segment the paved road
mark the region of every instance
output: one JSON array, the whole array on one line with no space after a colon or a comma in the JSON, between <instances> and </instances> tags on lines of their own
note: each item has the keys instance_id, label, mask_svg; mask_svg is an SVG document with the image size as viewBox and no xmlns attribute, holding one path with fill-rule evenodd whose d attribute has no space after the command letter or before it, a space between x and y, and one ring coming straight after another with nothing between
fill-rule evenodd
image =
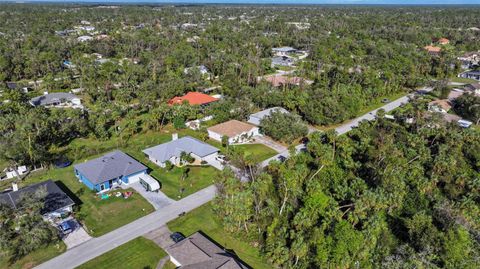
<instances>
[{"instance_id":1,"label":"paved road","mask_svg":"<svg viewBox=\"0 0 480 269\"><path fill-rule=\"evenodd\" d=\"M160 228L168 222L178 217L181 212L188 212L210 201L215 197L216 188L212 185L185 198L117 229L100 237L92 239L74 248L68 250L64 253L34 268L43 269L57 269L74 268L94 258L119 246L135 238L143 235L153 230Z\"/></svg>"},{"instance_id":2,"label":"paved road","mask_svg":"<svg viewBox=\"0 0 480 269\"><path fill-rule=\"evenodd\" d=\"M371 111L346 123L339 126L335 130L339 135L344 134L351 130L359 125L359 123L365 120L368 121L374 120L376 114L378 110L382 109L388 112L393 110L399 107L404 104L408 103L410 99L414 94L409 94L393 101L377 109ZM290 156L289 151L287 150L260 163L260 167L265 168L272 160L278 160L282 161ZM425 93L429 92L434 89L430 87L425 87L417 90L417 92L421 92ZM297 152L300 151L305 150L305 144L300 144L295 147Z\"/></svg>"}]
</instances>

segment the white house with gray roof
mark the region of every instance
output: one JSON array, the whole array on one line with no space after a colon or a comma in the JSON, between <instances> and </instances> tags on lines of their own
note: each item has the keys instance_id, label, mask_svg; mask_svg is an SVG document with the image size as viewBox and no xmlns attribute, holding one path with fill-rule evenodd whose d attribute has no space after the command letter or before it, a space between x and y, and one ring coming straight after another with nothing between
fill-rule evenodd
<instances>
[{"instance_id":1,"label":"white house with gray roof","mask_svg":"<svg viewBox=\"0 0 480 269\"><path fill-rule=\"evenodd\" d=\"M266 117L272 115L270 114L274 112L289 113L286 109L279 107L274 107L272 108L266 109L264 110L250 115L249 118L248 122L257 126L260 126L261 120L262 120Z\"/></svg>"},{"instance_id":2,"label":"white house with gray roof","mask_svg":"<svg viewBox=\"0 0 480 269\"><path fill-rule=\"evenodd\" d=\"M90 189L99 192L107 191L116 186L126 184L126 185L140 181L143 178L151 178L147 173L147 167L121 151L117 150L109 153L101 157L82 163L75 165L74 168L75 175Z\"/></svg>"},{"instance_id":3,"label":"white house with gray roof","mask_svg":"<svg viewBox=\"0 0 480 269\"><path fill-rule=\"evenodd\" d=\"M286 56L297 53L298 51L297 49L290 47L280 47L278 48L272 48L272 53L277 56Z\"/></svg>"},{"instance_id":4,"label":"white house with gray roof","mask_svg":"<svg viewBox=\"0 0 480 269\"><path fill-rule=\"evenodd\" d=\"M178 166L182 164L181 156L182 152L190 155L198 161L204 161L209 162L213 160L217 157L219 150L215 147L189 136L186 136L178 139L176 133L172 137L172 141L165 143L143 150L149 159L151 161L161 167L165 167L168 160L173 164Z\"/></svg>"},{"instance_id":5,"label":"white house with gray roof","mask_svg":"<svg viewBox=\"0 0 480 269\"><path fill-rule=\"evenodd\" d=\"M83 108L80 98L71 93L57 92L55 93L46 93L43 95L32 98L29 102L32 106L43 106L47 107L66 108Z\"/></svg>"}]
</instances>

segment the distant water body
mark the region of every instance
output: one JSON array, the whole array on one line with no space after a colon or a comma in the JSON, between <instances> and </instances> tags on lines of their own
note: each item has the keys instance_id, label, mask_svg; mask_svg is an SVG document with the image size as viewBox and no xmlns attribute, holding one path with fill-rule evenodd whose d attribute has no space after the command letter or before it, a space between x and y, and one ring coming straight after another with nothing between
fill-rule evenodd
<instances>
[{"instance_id":1,"label":"distant water body","mask_svg":"<svg viewBox=\"0 0 480 269\"><path fill-rule=\"evenodd\" d=\"M102 4L106 3L111 4L115 3L124 4L139 4L143 3L160 4L286 4L293 5L297 4L302 5L314 4L341 5L480 5L480 0L341 0L343 1L335 0L82 0L78 1L72 0L28 0L24 1L0 0L0 2L21 2L25 3L40 2L67 3L97 3Z\"/></svg>"}]
</instances>

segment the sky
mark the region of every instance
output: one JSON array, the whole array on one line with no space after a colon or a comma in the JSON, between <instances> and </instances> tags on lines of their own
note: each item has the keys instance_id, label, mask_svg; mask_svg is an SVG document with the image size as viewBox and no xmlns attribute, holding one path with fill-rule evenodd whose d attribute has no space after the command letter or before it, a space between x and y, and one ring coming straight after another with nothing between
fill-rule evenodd
<instances>
[{"instance_id":1,"label":"sky","mask_svg":"<svg viewBox=\"0 0 480 269\"><path fill-rule=\"evenodd\" d=\"M475 4L480 5L480 0L19 0L16 2L86 2L109 3L119 2L128 3L143 3L147 2L152 3L193 3L197 4L210 3L221 3L240 4L245 3L252 4L392 4L424 5L431 5L454 4ZM5 0L0 0L0 2L7 1ZM16 0L7 0L11 2Z\"/></svg>"}]
</instances>

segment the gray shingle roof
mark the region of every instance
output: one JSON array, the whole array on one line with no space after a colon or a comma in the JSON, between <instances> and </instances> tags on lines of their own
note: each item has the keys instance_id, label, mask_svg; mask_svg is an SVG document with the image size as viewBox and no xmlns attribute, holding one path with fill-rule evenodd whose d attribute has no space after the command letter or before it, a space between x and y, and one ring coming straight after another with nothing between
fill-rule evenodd
<instances>
[{"instance_id":1,"label":"gray shingle roof","mask_svg":"<svg viewBox=\"0 0 480 269\"><path fill-rule=\"evenodd\" d=\"M253 124L257 124L264 118L268 116L273 112L289 113L286 109L279 107L274 107L272 108L266 109L264 110L250 115L248 122Z\"/></svg>"},{"instance_id":2,"label":"gray shingle roof","mask_svg":"<svg viewBox=\"0 0 480 269\"><path fill-rule=\"evenodd\" d=\"M182 265L180 268L188 269L186 268L205 269L244 269L249 268L233 255L227 252L206 237L202 233L198 232L167 248L166 252Z\"/></svg>"},{"instance_id":3,"label":"gray shingle roof","mask_svg":"<svg viewBox=\"0 0 480 269\"><path fill-rule=\"evenodd\" d=\"M164 162L168 160L172 157L180 157L181 152L192 153L200 157L204 157L219 151L218 149L208 144L189 136L188 136L162 144L143 150L144 153L148 155L161 162Z\"/></svg>"},{"instance_id":4,"label":"gray shingle roof","mask_svg":"<svg viewBox=\"0 0 480 269\"><path fill-rule=\"evenodd\" d=\"M297 51L297 49L290 47L280 47L279 48L275 48L271 49L274 51L283 52L292 52Z\"/></svg>"},{"instance_id":5,"label":"gray shingle roof","mask_svg":"<svg viewBox=\"0 0 480 269\"><path fill-rule=\"evenodd\" d=\"M35 97L31 99L30 98L30 103L35 106L43 106L55 104L60 102L64 100L67 101L71 101L74 99L80 99L74 94L72 94L68 92L53 92L55 93L51 93Z\"/></svg>"},{"instance_id":6,"label":"gray shingle roof","mask_svg":"<svg viewBox=\"0 0 480 269\"><path fill-rule=\"evenodd\" d=\"M73 99L77 99L79 98L75 95L70 93L57 92L59 93L53 93L47 94L40 96L35 97L30 100L30 103L35 106L46 105L50 105L58 103L64 101L72 101Z\"/></svg>"},{"instance_id":7,"label":"gray shingle roof","mask_svg":"<svg viewBox=\"0 0 480 269\"><path fill-rule=\"evenodd\" d=\"M46 191L46 196L44 199L44 206L41 210L41 214L46 214L68 206L71 206L75 204L73 200L63 191L58 187L58 185L51 180L46 181L42 182L25 187L18 190L0 194L0 202L8 205L16 209L21 206L22 199L27 196L31 196L36 192L42 189Z\"/></svg>"},{"instance_id":8,"label":"gray shingle roof","mask_svg":"<svg viewBox=\"0 0 480 269\"><path fill-rule=\"evenodd\" d=\"M272 58L272 64L275 65L287 66L291 64L295 63L295 60L292 58L285 56L277 56Z\"/></svg>"},{"instance_id":9,"label":"gray shingle roof","mask_svg":"<svg viewBox=\"0 0 480 269\"><path fill-rule=\"evenodd\" d=\"M119 178L119 177L131 175L145 170L147 169L147 167L121 151L117 150L118 151L111 152L103 156L84 163L78 164L73 167L85 176L88 180L94 184L99 184L109 180Z\"/></svg>"}]
</instances>

